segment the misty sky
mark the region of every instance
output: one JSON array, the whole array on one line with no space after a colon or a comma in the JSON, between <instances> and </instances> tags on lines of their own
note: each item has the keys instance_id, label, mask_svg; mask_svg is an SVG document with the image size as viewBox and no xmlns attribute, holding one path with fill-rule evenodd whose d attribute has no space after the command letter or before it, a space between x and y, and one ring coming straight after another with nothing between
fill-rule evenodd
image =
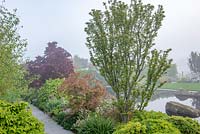
<instances>
[{"instance_id":1,"label":"misty sky","mask_svg":"<svg viewBox=\"0 0 200 134\"><path fill-rule=\"evenodd\" d=\"M21 21L20 25L24 26L20 31L22 37L28 39L28 48L26 53L26 57L34 58L35 56L43 54L43 52L46 46L47 42L52 41L57 41L61 47L65 48L68 51L73 55L77 54L81 57L89 58L88 50L85 45L85 39L86 35L84 31L85 23L89 20L90 16L88 14L91 9L96 8L102 8L102 0L76 0L72 1L68 0L6 0L5 6L10 9L18 8L17 14ZM161 49L172 48L173 51L171 52L170 56L178 66L179 72L184 71L188 71L187 66L187 59L191 51L200 51L200 0L146 0L145 2L151 3L156 5L160 4L164 6L165 14L166 16L164 20L163 25L159 32L158 37L156 40L157 48ZM128 2L130 0L122 0Z\"/></svg>"}]
</instances>

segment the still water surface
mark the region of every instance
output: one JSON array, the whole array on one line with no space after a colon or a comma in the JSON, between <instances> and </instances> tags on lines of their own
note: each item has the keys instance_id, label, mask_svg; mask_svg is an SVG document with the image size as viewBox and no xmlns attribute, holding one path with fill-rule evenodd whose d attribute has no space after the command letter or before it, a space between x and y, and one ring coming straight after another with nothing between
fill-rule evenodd
<instances>
[{"instance_id":1,"label":"still water surface","mask_svg":"<svg viewBox=\"0 0 200 134\"><path fill-rule=\"evenodd\" d=\"M173 90L158 90L152 98L148 106L144 109L149 110L159 111L165 113L165 106L167 102L172 101L178 102L195 108L200 110L200 96L200 92L185 92L187 91L182 92ZM199 118L195 118L200 122L200 117ZM199 95L197 95L198 93Z\"/></svg>"}]
</instances>

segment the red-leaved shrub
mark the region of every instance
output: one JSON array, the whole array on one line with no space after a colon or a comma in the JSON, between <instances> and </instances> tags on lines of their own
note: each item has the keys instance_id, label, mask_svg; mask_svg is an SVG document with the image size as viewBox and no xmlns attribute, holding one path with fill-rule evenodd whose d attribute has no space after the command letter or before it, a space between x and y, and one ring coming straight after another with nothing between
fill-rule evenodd
<instances>
[{"instance_id":1,"label":"red-leaved shrub","mask_svg":"<svg viewBox=\"0 0 200 134\"><path fill-rule=\"evenodd\" d=\"M106 95L106 91L105 89L100 82L96 80L90 75L82 75L78 73L71 73L67 79L65 79L65 80L59 89L59 91L63 94L67 95L69 97L70 107L73 112L77 112L80 110L87 110L94 111L96 107L97 107L100 105L102 98Z\"/></svg>"}]
</instances>

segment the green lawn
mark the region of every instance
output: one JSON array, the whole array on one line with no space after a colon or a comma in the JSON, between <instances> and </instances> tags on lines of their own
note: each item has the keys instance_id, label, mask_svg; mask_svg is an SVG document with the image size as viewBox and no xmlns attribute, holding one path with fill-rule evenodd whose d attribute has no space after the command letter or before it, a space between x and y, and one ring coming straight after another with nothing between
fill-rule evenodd
<instances>
[{"instance_id":1,"label":"green lawn","mask_svg":"<svg viewBox=\"0 0 200 134\"><path fill-rule=\"evenodd\" d=\"M187 90L196 91L200 91L200 83L166 83L165 85L160 88L163 89L168 89L183 90Z\"/></svg>"}]
</instances>

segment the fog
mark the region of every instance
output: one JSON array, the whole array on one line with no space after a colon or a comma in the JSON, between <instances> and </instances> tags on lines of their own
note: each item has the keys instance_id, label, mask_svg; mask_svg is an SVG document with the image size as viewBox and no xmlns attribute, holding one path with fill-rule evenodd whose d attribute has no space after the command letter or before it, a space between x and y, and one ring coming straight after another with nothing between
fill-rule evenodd
<instances>
[{"instance_id":1,"label":"fog","mask_svg":"<svg viewBox=\"0 0 200 134\"><path fill-rule=\"evenodd\" d=\"M98 0L76 0L72 1L62 0L7 0L4 4L7 8L11 9L18 8L17 14L21 21L20 25L24 26L20 30L22 37L27 39L29 44L26 52L25 57L33 58L38 55L42 54L46 46L46 43L50 41L57 41L61 47L65 48L68 51L73 55L77 54L81 57L89 58L88 50L85 45L85 41L86 35L84 31L85 24L90 18L88 14L91 9L96 8L102 8L102 1ZM191 51L200 51L200 41L199 43L200 35L200 11L199 4L200 6L200 1L196 0L146 0L145 2L151 3L155 5L160 4L164 6L165 14L166 16L163 22L163 25L159 32L158 36L156 40L156 45L158 49L162 49L173 48L170 56L178 66L178 72L188 72L189 70L187 66L187 60Z\"/></svg>"}]
</instances>

